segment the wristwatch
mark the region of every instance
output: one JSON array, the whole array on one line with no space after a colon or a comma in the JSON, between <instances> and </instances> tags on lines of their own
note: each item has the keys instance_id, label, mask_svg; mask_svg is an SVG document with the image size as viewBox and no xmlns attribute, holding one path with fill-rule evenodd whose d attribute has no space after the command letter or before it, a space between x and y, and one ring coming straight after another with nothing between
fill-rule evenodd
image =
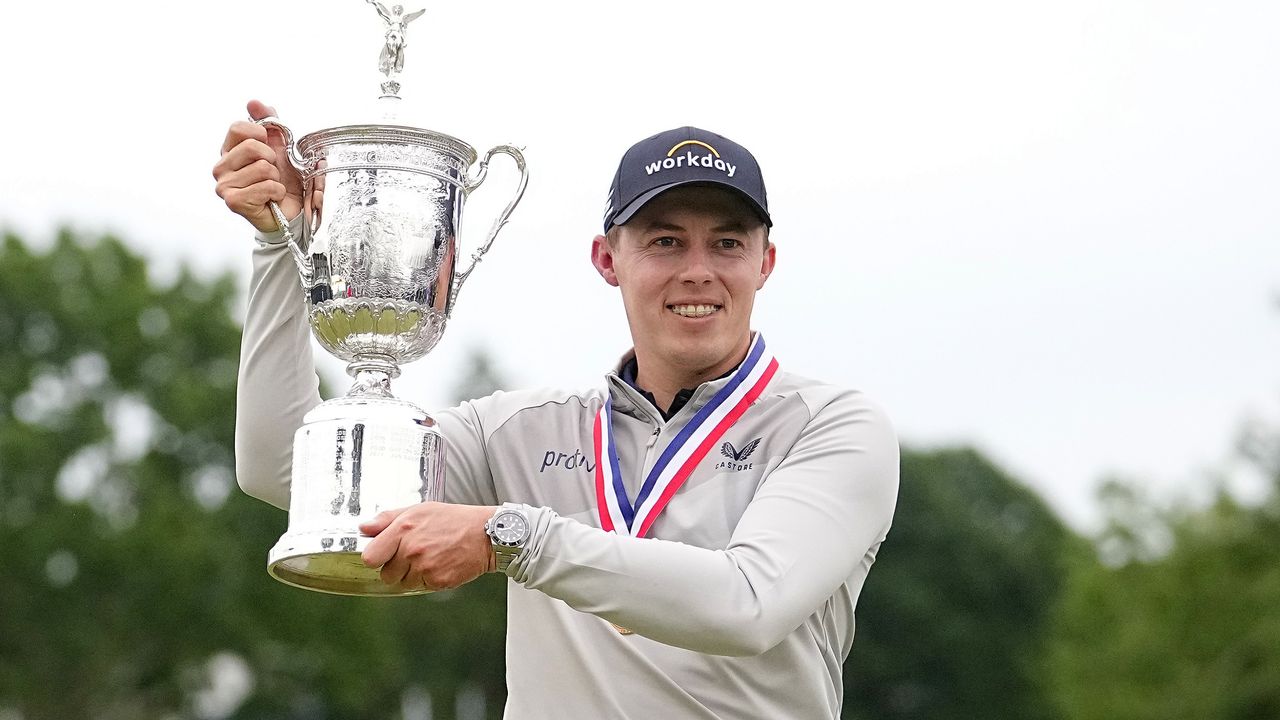
<instances>
[{"instance_id":1,"label":"wristwatch","mask_svg":"<svg viewBox=\"0 0 1280 720\"><path fill-rule=\"evenodd\" d=\"M506 503L496 510L494 514L485 524L485 532L489 535L496 558L497 571L505 573L513 560L519 556L531 534L531 527L529 518L521 505L510 503Z\"/></svg>"}]
</instances>

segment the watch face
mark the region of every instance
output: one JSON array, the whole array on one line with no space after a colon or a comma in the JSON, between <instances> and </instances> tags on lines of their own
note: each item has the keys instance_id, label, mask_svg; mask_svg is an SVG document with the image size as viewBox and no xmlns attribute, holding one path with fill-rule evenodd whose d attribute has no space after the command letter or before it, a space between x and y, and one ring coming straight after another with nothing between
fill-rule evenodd
<instances>
[{"instance_id":1,"label":"watch face","mask_svg":"<svg viewBox=\"0 0 1280 720\"><path fill-rule=\"evenodd\" d=\"M501 542L510 544L520 542L527 537L529 530L528 522L521 514L513 512L502 512L493 519L494 536Z\"/></svg>"}]
</instances>

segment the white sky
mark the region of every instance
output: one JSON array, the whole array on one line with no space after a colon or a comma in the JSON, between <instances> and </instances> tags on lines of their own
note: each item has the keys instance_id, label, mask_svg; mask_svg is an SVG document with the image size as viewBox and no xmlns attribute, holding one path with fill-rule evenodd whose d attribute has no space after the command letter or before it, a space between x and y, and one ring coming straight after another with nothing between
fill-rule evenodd
<instances>
[{"instance_id":1,"label":"white sky","mask_svg":"<svg viewBox=\"0 0 1280 720\"><path fill-rule=\"evenodd\" d=\"M444 403L468 348L483 343L518 384L590 385L630 345L619 298L595 275L586 258L618 156L631 142L668 127L694 123L751 147L766 171L779 267L758 301L756 324L789 370L864 389L888 408L909 445L973 442L1044 494L1073 524L1092 524L1094 483L1109 471L1138 478L1166 497L1205 488L1204 472L1226 460L1240 419L1280 408L1280 139L1280 2L1095 0L847 3L757 2L528 3L502 2L431 2L410 28L404 83L408 122L460 137L481 149L508 141L525 147L532 177L524 202L464 291L444 342L394 385L399 394L432 407ZM274 103L297 135L342 123L371 121L382 27L374 9L359 0L154 3L8 3L0 13L0 121L6 148L0 182L0 224L42 242L64 221L85 232L115 231L171 273L179 261L248 278L250 232L215 196L210 173L226 128L252 96ZM515 183L512 168L501 157L468 206L462 241L473 248Z\"/></svg>"}]
</instances>

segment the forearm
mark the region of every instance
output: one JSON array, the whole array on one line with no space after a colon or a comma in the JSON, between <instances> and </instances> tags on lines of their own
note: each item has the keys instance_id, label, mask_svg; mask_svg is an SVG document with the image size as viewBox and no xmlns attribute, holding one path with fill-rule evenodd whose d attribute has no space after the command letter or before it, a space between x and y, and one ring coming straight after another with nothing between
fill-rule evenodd
<instances>
[{"instance_id":1,"label":"forearm","mask_svg":"<svg viewBox=\"0 0 1280 720\"><path fill-rule=\"evenodd\" d=\"M512 566L518 582L657 641L709 654L756 655L776 645L847 581L859 588L890 525L896 499L898 472L897 443L887 423L873 408L834 411L843 417L815 422L816 432L796 446L767 479L739 521L727 548L718 551L675 542L620 536L568 519L542 508L532 511L535 528L524 556Z\"/></svg>"},{"instance_id":2,"label":"forearm","mask_svg":"<svg viewBox=\"0 0 1280 720\"><path fill-rule=\"evenodd\" d=\"M709 654L740 656L758 655L777 644L845 580L833 571L801 579L786 573L772 577L760 567L762 559L742 550L710 550L674 542L614 535L562 517L546 517L552 513L543 509L538 521L547 523L536 573L515 578L583 612L590 613L661 643Z\"/></svg>"},{"instance_id":3,"label":"forearm","mask_svg":"<svg viewBox=\"0 0 1280 720\"><path fill-rule=\"evenodd\" d=\"M287 510L288 506L294 432L302 423L304 414L320 402L304 302L296 269L288 247L282 242L264 242L261 235L254 250L248 309L243 333L237 389L237 410L235 440L237 481L247 494ZM290 224L296 234L301 230L300 220Z\"/></svg>"}]
</instances>

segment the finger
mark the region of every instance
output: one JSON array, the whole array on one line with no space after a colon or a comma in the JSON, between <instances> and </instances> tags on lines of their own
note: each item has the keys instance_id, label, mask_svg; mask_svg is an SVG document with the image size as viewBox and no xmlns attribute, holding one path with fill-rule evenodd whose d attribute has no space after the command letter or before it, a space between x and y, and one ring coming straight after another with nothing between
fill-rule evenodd
<instances>
[{"instance_id":1,"label":"finger","mask_svg":"<svg viewBox=\"0 0 1280 720\"><path fill-rule=\"evenodd\" d=\"M327 167L327 160L323 159L318 160L316 166L317 172L313 175L311 185L311 199L313 214L318 216L323 206L323 196L326 184L326 174L324 171Z\"/></svg>"},{"instance_id":2,"label":"finger","mask_svg":"<svg viewBox=\"0 0 1280 720\"><path fill-rule=\"evenodd\" d=\"M214 176L219 178L221 173L238 170L260 160L264 160L274 166L276 165L277 152L266 143L267 137L261 139L249 138L243 140L224 152L214 166Z\"/></svg>"},{"instance_id":3,"label":"finger","mask_svg":"<svg viewBox=\"0 0 1280 720\"><path fill-rule=\"evenodd\" d=\"M382 532L398 517L412 506L397 508L384 511L378 514L371 519L360 524L359 528L362 533L372 536L377 535Z\"/></svg>"},{"instance_id":4,"label":"finger","mask_svg":"<svg viewBox=\"0 0 1280 720\"><path fill-rule=\"evenodd\" d=\"M234 169L229 168L235 163L229 163L215 167L214 174L216 186L221 196L223 189L246 188L261 182L270 181L281 183L281 175L278 168L267 159L258 159L242 167Z\"/></svg>"},{"instance_id":5,"label":"finger","mask_svg":"<svg viewBox=\"0 0 1280 720\"><path fill-rule=\"evenodd\" d=\"M252 99L247 104L246 109L250 117L255 120L259 120L268 117L277 115L275 108L264 103L256 99Z\"/></svg>"},{"instance_id":6,"label":"finger","mask_svg":"<svg viewBox=\"0 0 1280 720\"><path fill-rule=\"evenodd\" d=\"M264 181L246 188L219 189L219 193L230 210L241 215L254 218L264 211L269 202L282 202L285 196L285 189L282 184L272 181ZM277 229L275 219L271 218L270 223L262 226L263 230L267 232ZM262 219L266 221L267 216Z\"/></svg>"},{"instance_id":7,"label":"finger","mask_svg":"<svg viewBox=\"0 0 1280 720\"><path fill-rule=\"evenodd\" d=\"M401 586L408 591L420 591L420 589L425 589L429 592L444 591L444 589L449 589L449 585L442 585L434 583L423 573L414 573L411 570L409 575L404 575L404 579L401 582Z\"/></svg>"},{"instance_id":8,"label":"finger","mask_svg":"<svg viewBox=\"0 0 1280 720\"><path fill-rule=\"evenodd\" d=\"M362 560L367 567L380 567L392 559L398 551L401 538L406 530L402 527L390 529L395 520L409 508L405 507L381 512L372 519L358 526L361 532L367 535L376 535L362 554Z\"/></svg>"},{"instance_id":9,"label":"finger","mask_svg":"<svg viewBox=\"0 0 1280 720\"><path fill-rule=\"evenodd\" d=\"M385 584L393 586L401 584L409 573L411 566L410 561L402 554L398 553L382 566L379 574L381 579Z\"/></svg>"},{"instance_id":10,"label":"finger","mask_svg":"<svg viewBox=\"0 0 1280 720\"><path fill-rule=\"evenodd\" d=\"M253 120L261 120L268 117L276 117L277 113L274 107L255 99L249 101L246 107L247 112ZM278 153L284 152L287 145L283 131L276 127L264 126L258 126L263 128L267 135L267 143ZM281 160L286 156L280 155Z\"/></svg>"},{"instance_id":11,"label":"finger","mask_svg":"<svg viewBox=\"0 0 1280 720\"><path fill-rule=\"evenodd\" d=\"M398 552L400 543L400 534L395 532L385 532L380 534L371 541L361 555L362 562L369 568L380 568L390 562Z\"/></svg>"},{"instance_id":12,"label":"finger","mask_svg":"<svg viewBox=\"0 0 1280 720\"><path fill-rule=\"evenodd\" d=\"M257 140L265 144L268 139L267 128L249 121L240 120L233 123L229 128L221 150L224 154L247 139Z\"/></svg>"},{"instance_id":13,"label":"finger","mask_svg":"<svg viewBox=\"0 0 1280 720\"><path fill-rule=\"evenodd\" d=\"M247 166L236 170L227 170L225 166L216 167L214 173L217 180L215 190L234 212L241 213L245 211L254 212L268 201L283 202L286 189L280 179L279 170L266 159L259 159Z\"/></svg>"}]
</instances>

